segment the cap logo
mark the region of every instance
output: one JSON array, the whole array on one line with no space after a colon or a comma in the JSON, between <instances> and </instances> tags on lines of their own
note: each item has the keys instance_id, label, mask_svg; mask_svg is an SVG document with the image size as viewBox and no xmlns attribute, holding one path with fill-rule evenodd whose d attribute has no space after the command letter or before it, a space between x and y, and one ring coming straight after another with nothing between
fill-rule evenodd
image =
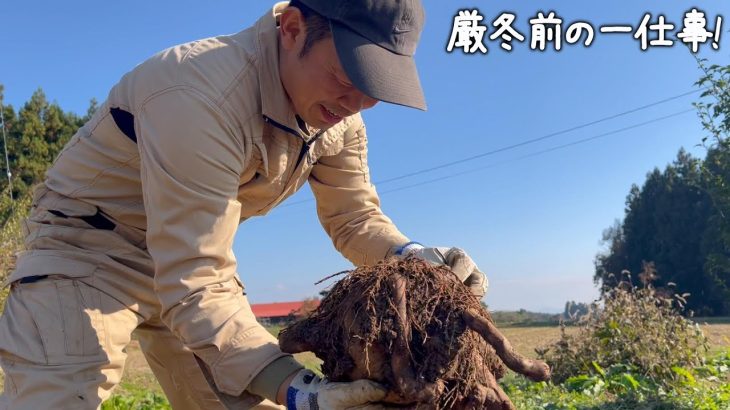
<instances>
[{"instance_id":1,"label":"cap logo","mask_svg":"<svg viewBox=\"0 0 730 410\"><path fill-rule=\"evenodd\" d=\"M401 28L397 26L393 28L393 33L397 34L408 33L406 32L410 32L413 30L410 28Z\"/></svg>"}]
</instances>

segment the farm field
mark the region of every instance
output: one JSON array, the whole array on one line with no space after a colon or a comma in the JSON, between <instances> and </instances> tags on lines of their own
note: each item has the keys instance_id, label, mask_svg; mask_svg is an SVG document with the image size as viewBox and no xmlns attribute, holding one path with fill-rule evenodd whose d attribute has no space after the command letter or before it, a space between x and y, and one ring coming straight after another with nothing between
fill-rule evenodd
<instances>
[{"instance_id":1,"label":"farm field","mask_svg":"<svg viewBox=\"0 0 730 410\"><path fill-rule=\"evenodd\" d=\"M137 341L133 340L128 348L128 356L125 373L117 393L123 393L129 391L149 390L162 392L145 360ZM554 341L560 336L560 329L556 326L536 326L532 327L501 327L502 331L511 342L517 351L529 357L535 357L534 348ZM730 323L714 323L701 326L710 341L713 351L719 351L724 348L730 347ZM296 359L308 367L317 367L320 361L311 353L296 354ZM567 332L575 332L576 328L567 328Z\"/></svg>"},{"instance_id":2,"label":"farm field","mask_svg":"<svg viewBox=\"0 0 730 410\"><path fill-rule=\"evenodd\" d=\"M116 396L133 396L138 397L147 393L155 393L162 396L162 391L146 362L137 341L133 340L127 350L128 354L125 373L121 383L115 392ZM560 334L560 328L556 326L519 326L517 327L500 327L502 331L512 343L516 350L525 355L532 357L536 356L534 348L549 343L558 339ZM715 323L708 323L701 325L710 342L713 352L719 352L730 347L730 320L714 320ZM296 354L297 359L306 366L312 368L318 367L320 361L311 353ZM576 332L577 328L567 328L567 332ZM270 329L274 332L278 332L278 329ZM0 379L3 375L0 371Z\"/></svg>"}]
</instances>

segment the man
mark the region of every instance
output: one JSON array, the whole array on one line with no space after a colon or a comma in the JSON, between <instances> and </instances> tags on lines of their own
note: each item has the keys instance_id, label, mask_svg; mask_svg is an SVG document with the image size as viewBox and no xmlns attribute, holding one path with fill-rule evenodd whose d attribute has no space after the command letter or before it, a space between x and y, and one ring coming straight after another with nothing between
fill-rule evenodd
<instances>
[{"instance_id":1,"label":"man","mask_svg":"<svg viewBox=\"0 0 730 410\"><path fill-rule=\"evenodd\" d=\"M251 408L265 398L291 408L347 408L377 401L386 394L382 387L372 382L330 383L320 379L279 350L276 339L256 322L236 274L236 262L231 249L236 226L249 217L265 214L308 181L316 197L319 219L338 250L356 265L371 264L387 256L412 254L437 263L447 263L480 297L486 290L486 279L464 252L455 248L427 248L409 241L380 210L378 197L369 179L365 130L359 112L382 101L426 109L413 58L424 17L419 1L371 0L300 0L290 5L278 4L252 27L238 34L197 41L164 50L123 77L91 120L72 138L49 170L44 184L36 190L27 228L26 246L10 278L11 290L0 325L0 354L6 378L1 407L16 409L97 408L122 377L126 346L135 330L146 358L174 409Z\"/></svg>"}]
</instances>

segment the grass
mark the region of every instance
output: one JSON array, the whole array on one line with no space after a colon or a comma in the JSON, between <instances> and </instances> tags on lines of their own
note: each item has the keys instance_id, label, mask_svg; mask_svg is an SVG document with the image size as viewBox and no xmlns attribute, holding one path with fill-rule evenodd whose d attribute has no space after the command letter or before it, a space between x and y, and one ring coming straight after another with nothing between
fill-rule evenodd
<instances>
[{"instance_id":1,"label":"grass","mask_svg":"<svg viewBox=\"0 0 730 410\"><path fill-rule=\"evenodd\" d=\"M508 327L500 326L499 329L511 343L517 352L528 357L536 358L535 348L546 344L552 341L559 339L561 329L557 326L544 326L526 327L519 325L520 326ZM568 333L574 332L578 328L567 328Z\"/></svg>"},{"instance_id":2,"label":"grass","mask_svg":"<svg viewBox=\"0 0 730 410\"><path fill-rule=\"evenodd\" d=\"M722 324L706 324L701 326L705 335L708 337L710 344L710 355L718 353L729 348L730 348L730 322L726 322Z\"/></svg>"}]
</instances>

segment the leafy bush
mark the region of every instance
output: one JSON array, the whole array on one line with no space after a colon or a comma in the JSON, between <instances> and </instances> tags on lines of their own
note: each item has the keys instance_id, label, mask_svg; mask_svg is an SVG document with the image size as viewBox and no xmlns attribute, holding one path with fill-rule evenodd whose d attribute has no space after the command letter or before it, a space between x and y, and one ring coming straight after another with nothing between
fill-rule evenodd
<instances>
[{"instance_id":1,"label":"leafy bush","mask_svg":"<svg viewBox=\"0 0 730 410\"><path fill-rule=\"evenodd\" d=\"M687 296L674 294L665 289L657 290L650 284L655 275L651 264L645 264L645 268L640 277L643 283L641 287L631 285L629 274L626 281L622 281L618 287L605 290L601 300L602 309L597 302L589 315L582 317L579 332L569 335L562 327L561 338L553 344L537 349L539 357L547 362L553 370L553 380L559 384L576 375L593 375L606 376L606 370L631 375L631 378L622 376L618 383L629 389L634 383L636 378L645 378L658 385L669 387L684 376L674 369L693 368L704 364L704 357L709 348L708 342L698 325L681 315Z\"/></svg>"}]
</instances>

